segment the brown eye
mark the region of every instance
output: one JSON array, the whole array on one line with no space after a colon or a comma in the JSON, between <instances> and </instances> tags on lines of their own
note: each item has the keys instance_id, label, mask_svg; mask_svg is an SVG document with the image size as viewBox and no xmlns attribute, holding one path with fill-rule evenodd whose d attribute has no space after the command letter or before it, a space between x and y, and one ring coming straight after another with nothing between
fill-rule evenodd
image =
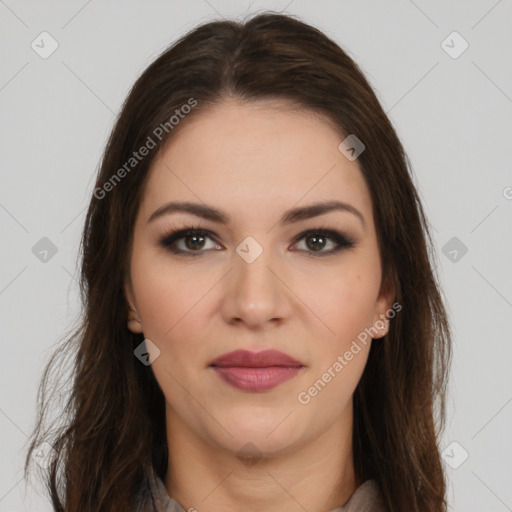
<instances>
[{"instance_id":1,"label":"brown eye","mask_svg":"<svg viewBox=\"0 0 512 512\"><path fill-rule=\"evenodd\" d=\"M323 236L311 235L309 235L305 238L307 246L314 251L316 251L320 250L325 247L326 242L327 238Z\"/></svg>"},{"instance_id":2,"label":"brown eye","mask_svg":"<svg viewBox=\"0 0 512 512\"><path fill-rule=\"evenodd\" d=\"M186 240L185 245L188 249L194 250L201 249L204 244L206 238L202 235L198 235L194 234L195 235L189 235L182 238Z\"/></svg>"},{"instance_id":3,"label":"brown eye","mask_svg":"<svg viewBox=\"0 0 512 512\"><path fill-rule=\"evenodd\" d=\"M296 238L296 245L304 239L305 246L304 252L320 256L331 255L345 248L350 248L355 246L355 240L334 231L322 229L318 229L316 230L310 230L303 233Z\"/></svg>"},{"instance_id":4,"label":"brown eye","mask_svg":"<svg viewBox=\"0 0 512 512\"><path fill-rule=\"evenodd\" d=\"M189 228L174 232L163 238L160 242L161 246L175 254L190 256L199 256L212 249L223 249L220 245L214 241L212 234L203 230ZM208 244L209 240L211 241L209 247Z\"/></svg>"}]
</instances>

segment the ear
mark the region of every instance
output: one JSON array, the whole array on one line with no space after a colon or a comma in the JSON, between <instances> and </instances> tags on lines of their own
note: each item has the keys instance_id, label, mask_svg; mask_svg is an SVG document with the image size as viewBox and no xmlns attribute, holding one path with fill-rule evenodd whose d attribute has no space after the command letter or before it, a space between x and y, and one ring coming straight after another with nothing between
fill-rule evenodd
<instances>
[{"instance_id":1,"label":"ear","mask_svg":"<svg viewBox=\"0 0 512 512\"><path fill-rule=\"evenodd\" d=\"M137 311L137 307L134 307L135 303L133 289L130 278L125 281L124 287L125 297L127 302L128 312L127 326L130 331L134 333L141 333L143 332L141 320Z\"/></svg>"},{"instance_id":2,"label":"ear","mask_svg":"<svg viewBox=\"0 0 512 512\"><path fill-rule=\"evenodd\" d=\"M377 334L372 338L379 339L386 335L389 331L390 311L394 312L393 305L395 301L396 291L394 286L390 279L383 278L376 303L373 326L373 331L377 331Z\"/></svg>"}]
</instances>

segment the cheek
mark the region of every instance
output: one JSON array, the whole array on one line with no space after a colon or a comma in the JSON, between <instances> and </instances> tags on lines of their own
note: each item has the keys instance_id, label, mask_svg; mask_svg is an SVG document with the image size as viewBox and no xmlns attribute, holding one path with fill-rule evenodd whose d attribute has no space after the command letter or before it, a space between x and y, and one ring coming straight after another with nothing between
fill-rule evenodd
<instances>
[{"instance_id":1,"label":"cheek","mask_svg":"<svg viewBox=\"0 0 512 512\"><path fill-rule=\"evenodd\" d=\"M212 285L207 279L193 278L190 271L179 271L163 258L156 257L148 251L134 256L132 262L132 282L143 324L144 337L154 343L160 351L159 355L152 363L152 371L168 402L177 407L187 408L187 400L191 399L184 389L184 383L190 381L190 372L194 369L190 363L196 359L201 343L201 333L204 329L204 325L197 321L203 311L201 299Z\"/></svg>"},{"instance_id":2,"label":"cheek","mask_svg":"<svg viewBox=\"0 0 512 512\"><path fill-rule=\"evenodd\" d=\"M157 255L149 250L134 254L132 262L132 281L143 324L143 335L157 346L160 352L152 364L154 374L169 403L183 402L185 407L190 397L183 390L182 385L187 382L186 389L193 388L197 383L197 369L206 364L208 357L205 353L208 349L205 339L211 339L204 334L211 331L210 320L217 310L213 310L212 302L216 292L215 285L221 278L209 266L202 266L195 262L172 265L166 255Z\"/></svg>"},{"instance_id":3,"label":"cheek","mask_svg":"<svg viewBox=\"0 0 512 512\"><path fill-rule=\"evenodd\" d=\"M370 326L373 320L380 282L380 273L373 268L359 264L340 268L338 272L330 272L323 277L322 282L326 284L322 287L316 286L313 301L318 315L335 334L327 335L327 339L331 339L338 348L352 341L361 331Z\"/></svg>"},{"instance_id":4,"label":"cheek","mask_svg":"<svg viewBox=\"0 0 512 512\"><path fill-rule=\"evenodd\" d=\"M372 323L380 276L376 273L346 267L333 277L334 273L329 273L330 279L324 279L329 284L316 297L316 302L318 314L335 334L327 332L319 339L311 358L310 378L298 397L300 404L310 404L311 409L306 405L305 411L315 411L314 417L333 422L350 403L350 399L360 379L366 365L371 345L371 338L365 331Z\"/></svg>"},{"instance_id":5,"label":"cheek","mask_svg":"<svg viewBox=\"0 0 512 512\"><path fill-rule=\"evenodd\" d=\"M181 271L170 265L165 255L156 255L150 250L142 251L134 252L131 269L134 292L137 299L137 303L144 325L144 335L150 339L160 340L161 343L165 343L186 323L190 316L194 314L195 306L204 294L207 289L208 282L204 282L199 276L192 276L188 270Z\"/></svg>"}]
</instances>

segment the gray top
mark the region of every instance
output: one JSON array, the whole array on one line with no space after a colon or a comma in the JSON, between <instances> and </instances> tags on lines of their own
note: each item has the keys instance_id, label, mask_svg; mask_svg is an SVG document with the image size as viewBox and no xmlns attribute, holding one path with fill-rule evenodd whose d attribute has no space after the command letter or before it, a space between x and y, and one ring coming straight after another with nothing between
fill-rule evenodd
<instances>
[{"instance_id":1,"label":"gray top","mask_svg":"<svg viewBox=\"0 0 512 512\"><path fill-rule=\"evenodd\" d=\"M147 479L141 486L137 498L135 511L139 512L187 512L177 501L169 497L166 487L151 466L148 472ZM334 509L328 512L385 512L380 491L376 481L374 480L368 480L358 487L346 504L340 507Z\"/></svg>"}]
</instances>

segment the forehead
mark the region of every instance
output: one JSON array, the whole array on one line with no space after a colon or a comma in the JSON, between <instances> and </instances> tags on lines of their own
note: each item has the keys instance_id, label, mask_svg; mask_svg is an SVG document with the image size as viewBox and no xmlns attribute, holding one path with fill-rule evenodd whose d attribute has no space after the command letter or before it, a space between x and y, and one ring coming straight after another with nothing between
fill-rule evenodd
<instances>
[{"instance_id":1,"label":"forehead","mask_svg":"<svg viewBox=\"0 0 512 512\"><path fill-rule=\"evenodd\" d=\"M366 217L371 216L371 198L357 161L349 161L337 148L345 136L322 116L309 110L291 110L290 104L264 101L245 103L226 101L183 121L184 125L170 138L163 150L152 164L143 200L143 210L149 215L148 208L156 208L170 200L199 200L236 213L263 211L273 215L292 206L333 199L349 202L364 213Z\"/></svg>"}]
</instances>

